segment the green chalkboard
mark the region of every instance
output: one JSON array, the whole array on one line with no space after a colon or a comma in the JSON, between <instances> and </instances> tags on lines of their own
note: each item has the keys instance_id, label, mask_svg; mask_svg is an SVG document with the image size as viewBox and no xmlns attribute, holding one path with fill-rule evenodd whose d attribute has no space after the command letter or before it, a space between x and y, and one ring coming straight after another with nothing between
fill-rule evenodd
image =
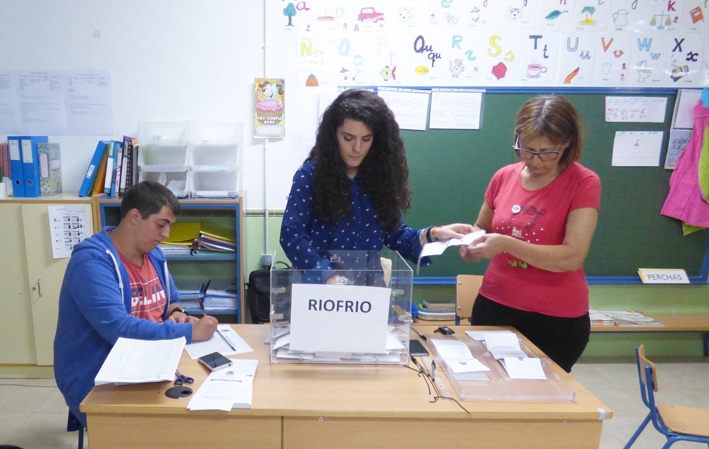
<instances>
[{"instance_id":1,"label":"green chalkboard","mask_svg":"<svg viewBox=\"0 0 709 449\"><path fill-rule=\"evenodd\" d=\"M680 221L658 214L668 192L671 172L661 167L611 167L613 141L616 131L664 131L663 151L661 158L663 165L675 98L674 94L659 95L668 98L665 123L611 123L604 120L606 94L566 94L581 113L585 128L583 165L595 171L602 180L602 195L599 222L585 266L588 278L637 277L637 268L684 268L690 277L701 275L709 234L706 229L683 237ZM523 103L536 94L522 93L485 93L483 99L482 123L480 130L447 130L403 131L410 173L410 186L413 192L412 208L404 216L405 223L415 227L456 222L474 223L482 203L484 192L491 177L498 168L518 160L512 150L514 117ZM419 269L418 277L453 277L459 274L482 274L488 263L469 263L461 260L455 247L449 248L444 254L433 258L433 265Z\"/></svg>"}]
</instances>

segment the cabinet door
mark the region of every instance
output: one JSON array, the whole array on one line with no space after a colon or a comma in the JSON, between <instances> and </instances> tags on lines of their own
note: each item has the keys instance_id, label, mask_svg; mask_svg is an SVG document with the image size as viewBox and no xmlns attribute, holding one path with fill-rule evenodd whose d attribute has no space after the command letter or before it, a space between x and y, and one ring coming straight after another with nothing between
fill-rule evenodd
<instances>
[{"instance_id":1,"label":"cabinet door","mask_svg":"<svg viewBox=\"0 0 709 449\"><path fill-rule=\"evenodd\" d=\"M37 365L53 365L53 344L58 314L58 299L64 274L69 258L54 259L53 255L49 221L49 210L50 204L22 204L24 227L25 248L27 256L27 268L30 291L30 300L36 358ZM88 235L93 234L92 213L91 205L86 204L72 204L72 207L77 207L85 210L86 224L89 228Z\"/></svg>"},{"instance_id":2,"label":"cabinet door","mask_svg":"<svg viewBox=\"0 0 709 449\"><path fill-rule=\"evenodd\" d=\"M36 360L31 307L30 308L27 267L27 261L24 238L22 209L20 203L7 202L0 204L0 238L3 254L0 260L0 312L0 364L35 364Z\"/></svg>"}]
</instances>

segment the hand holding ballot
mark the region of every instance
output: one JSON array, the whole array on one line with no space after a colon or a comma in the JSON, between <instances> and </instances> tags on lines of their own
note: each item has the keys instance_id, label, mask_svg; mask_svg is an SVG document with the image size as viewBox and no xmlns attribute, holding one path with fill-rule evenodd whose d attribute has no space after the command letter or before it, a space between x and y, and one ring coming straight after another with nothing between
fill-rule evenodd
<instances>
[{"instance_id":1,"label":"hand holding ballot","mask_svg":"<svg viewBox=\"0 0 709 449\"><path fill-rule=\"evenodd\" d=\"M479 238L485 235L485 230L479 230L481 231L472 232L465 235L461 238L452 238L446 241L437 241L429 243L424 246L420 256L421 257L440 255L450 246L459 246L463 245L465 247L475 243Z\"/></svg>"},{"instance_id":2,"label":"hand holding ballot","mask_svg":"<svg viewBox=\"0 0 709 449\"><path fill-rule=\"evenodd\" d=\"M496 255L504 252L504 240L510 237L495 233L485 234L485 231L479 231L483 234L478 235L468 244L461 246L460 251L461 258L470 262L476 262L485 259L490 259Z\"/></svg>"}]
</instances>

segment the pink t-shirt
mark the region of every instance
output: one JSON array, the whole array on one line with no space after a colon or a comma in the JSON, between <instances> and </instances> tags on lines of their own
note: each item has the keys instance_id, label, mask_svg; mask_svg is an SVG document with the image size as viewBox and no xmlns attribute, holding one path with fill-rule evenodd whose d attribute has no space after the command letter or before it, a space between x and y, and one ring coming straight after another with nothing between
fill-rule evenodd
<instances>
[{"instance_id":1,"label":"pink t-shirt","mask_svg":"<svg viewBox=\"0 0 709 449\"><path fill-rule=\"evenodd\" d=\"M158 322L163 322L163 314L167 301L167 297L153 265L146 254L143 255L143 263L142 268L136 265L119 253L121 259L127 270L129 275L132 303L131 316Z\"/></svg>"},{"instance_id":2,"label":"pink t-shirt","mask_svg":"<svg viewBox=\"0 0 709 449\"><path fill-rule=\"evenodd\" d=\"M491 232L508 235L530 243L544 245L557 245L563 243L568 215L572 210L589 207L599 210L601 189L599 177L592 171L577 163L572 164L548 185L541 189L532 191L522 187L520 177L525 164L521 162L501 168L493 177L485 194L486 203L494 210ZM553 316L570 318L584 315L588 310L588 288L583 268L570 272L557 273L537 268L505 252L492 258L486 271L480 293L485 297L512 308Z\"/></svg>"}]
</instances>

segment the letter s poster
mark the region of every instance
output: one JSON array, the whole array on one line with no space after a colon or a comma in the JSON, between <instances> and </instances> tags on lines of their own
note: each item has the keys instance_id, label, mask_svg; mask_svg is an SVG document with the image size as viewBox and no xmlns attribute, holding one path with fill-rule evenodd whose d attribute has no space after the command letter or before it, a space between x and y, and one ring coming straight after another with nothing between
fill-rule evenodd
<instances>
[{"instance_id":1,"label":"letter s poster","mask_svg":"<svg viewBox=\"0 0 709 449\"><path fill-rule=\"evenodd\" d=\"M283 79L260 78L256 78L254 82L254 138L281 138L285 136L285 84Z\"/></svg>"}]
</instances>

